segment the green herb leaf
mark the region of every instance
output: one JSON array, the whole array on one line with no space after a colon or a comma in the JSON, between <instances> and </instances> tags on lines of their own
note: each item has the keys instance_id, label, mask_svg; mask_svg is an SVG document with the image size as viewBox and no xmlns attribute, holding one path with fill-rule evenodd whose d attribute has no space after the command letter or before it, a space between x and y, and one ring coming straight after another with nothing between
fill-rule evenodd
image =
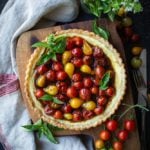
<instances>
[{"instance_id":1,"label":"green herb leaf","mask_svg":"<svg viewBox=\"0 0 150 150\"><path fill-rule=\"evenodd\" d=\"M93 27L92 28L93 32L99 35L105 39L108 40L110 35L110 33L105 29L101 27L98 27L96 23L96 19L93 23Z\"/></svg>"},{"instance_id":2,"label":"green herb leaf","mask_svg":"<svg viewBox=\"0 0 150 150\"><path fill-rule=\"evenodd\" d=\"M38 42L32 45L33 49L35 47L37 47L50 48L50 46L45 42Z\"/></svg>"},{"instance_id":3,"label":"green herb leaf","mask_svg":"<svg viewBox=\"0 0 150 150\"><path fill-rule=\"evenodd\" d=\"M46 95L43 95L40 99L44 101L51 101L57 104L63 104L65 103L61 101L55 97L52 96L48 94L44 94Z\"/></svg>"},{"instance_id":4,"label":"green herb leaf","mask_svg":"<svg viewBox=\"0 0 150 150\"><path fill-rule=\"evenodd\" d=\"M58 142L54 136L53 133L54 131L59 130L59 128L52 125L46 123L41 120L37 121L36 123L29 125L28 125L21 126L27 129L29 130L27 131L37 131L38 132L38 136L39 138L43 135L45 135L48 139L50 141L56 144L58 143Z\"/></svg>"},{"instance_id":5,"label":"green herb leaf","mask_svg":"<svg viewBox=\"0 0 150 150\"><path fill-rule=\"evenodd\" d=\"M110 80L110 72L106 72L103 77L101 81L100 82L100 89L102 90L106 90L108 88L108 84Z\"/></svg>"}]
</instances>

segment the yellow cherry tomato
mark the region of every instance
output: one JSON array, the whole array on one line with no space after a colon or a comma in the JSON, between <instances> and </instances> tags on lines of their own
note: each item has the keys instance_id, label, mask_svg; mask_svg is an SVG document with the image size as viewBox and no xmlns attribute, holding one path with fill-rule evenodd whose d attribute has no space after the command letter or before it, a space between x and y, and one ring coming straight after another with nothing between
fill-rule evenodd
<instances>
[{"instance_id":1,"label":"yellow cherry tomato","mask_svg":"<svg viewBox=\"0 0 150 150\"><path fill-rule=\"evenodd\" d=\"M91 69L88 65L82 65L80 69L80 71L84 73L91 74L92 70Z\"/></svg>"},{"instance_id":2,"label":"yellow cherry tomato","mask_svg":"<svg viewBox=\"0 0 150 150\"><path fill-rule=\"evenodd\" d=\"M52 103L51 106L52 108L57 109L62 106L60 104Z\"/></svg>"},{"instance_id":3,"label":"yellow cherry tomato","mask_svg":"<svg viewBox=\"0 0 150 150\"><path fill-rule=\"evenodd\" d=\"M64 116L64 118L68 120L72 120L73 116L71 113L65 113Z\"/></svg>"},{"instance_id":4,"label":"yellow cherry tomato","mask_svg":"<svg viewBox=\"0 0 150 150\"><path fill-rule=\"evenodd\" d=\"M67 73L70 78L71 78L74 72L75 68L73 64L72 63L68 63L66 64L64 69L66 73Z\"/></svg>"},{"instance_id":5,"label":"yellow cherry tomato","mask_svg":"<svg viewBox=\"0 0 150 150\"><path fill-rule=\"evenodd\" d=\"M122 17L123 16L126 14L125 8L123 6L119 9L118 14L118 16Z\"/></svg>"},{"instance_id":6,"label":"yellow cherry tomato","mask_svg":"<svg viewBox=\"0 0 150 150\"><path fill-rule=\"evenodd\" d=\"M70 104L72 108L76 109L80 107L82 105L83 101L81 99L77 98L74 98L70 99Z\"/></svg>"},{"instance_id":7,"label":"yellow cherry tomato","mask_svg":"<svg viewBox=\"0 0 150 150\"><path fill-rule=\"evenodd\" d=\"M96 149L102 149L104 146L104 142L101 140L99 139L95 141L95 145Z\"/></svg>"},{"instance_id":8,"label":"yellow cherry tomato","mask_svg":"<svg viewBox=\"0 0 150 150\"><path fill-rule=\"evenodd\" d=\"M142 51L142 47L140 47L136 46L132 48L132 54L135 55L140 55L141 51Z\"/></svg>"},{"instance_id":9,"label":"yellow cherry tomato","mask_svg":"<svg viewBox=\"0 0 150 150\"><path fill-rule=\"evenodd\" d=\"M72 56L71 51L65 51L62 56L62 63L65 64L70 60Z\"/></svg>"},{"instance_id":10,"label":"yellow cherry tomato","mask_svg":"<svg viewBox=\"0 0 150 150\"><path fill-rule=\"evenodd\" d=\"M96 103L93 101L87 101L87 102L83 104L83 107L87 110L94 110L96 107Z\"/></svg>"},{"instance_id":11,"label":"yellow cherry tomato","mask_svg":"<svg viewBox=\"0 0 150 150\"><path fill-rule=\"evenodd\" d=\"M51 85L47 87L44 89L45 92L51 95L56 95L58 93L58 89L57 86L53 85Z\"/></svg>"},{"instance_id":12,"label":"yellow cherry tomato","mask_svg":"<svg viewBox=\"0 0 150 150\"><path fill-rule=\"evenodd\" d=\"M36 85L39 87L44 87L46 82L46 77L43 75L42 75L38 77L36 81Z\"/></svg>"},{"instance_id":13,"label":"yellow cherry tomato","mask_svg":"<svg viewBox=\"0 0 150 150\"><path fill-rule=\"evenodd\" d=\"M83 53L86 55L92 55L93 51L90 45L86 42L84 42L83 49Z\"/></svg>"}]
</instances>

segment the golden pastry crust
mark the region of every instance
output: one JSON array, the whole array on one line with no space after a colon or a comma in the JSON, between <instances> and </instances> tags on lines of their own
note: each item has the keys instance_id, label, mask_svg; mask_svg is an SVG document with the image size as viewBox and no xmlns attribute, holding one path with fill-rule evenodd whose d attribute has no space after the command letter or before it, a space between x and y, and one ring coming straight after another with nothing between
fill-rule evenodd
<instances>
[{"instance_id":1,"label":"golden pastry crust","mask_svg":"<svg viewBox=\"0 0 150 150\"><path fill-rule=\"evenodd\" d=\"M102 48L105 54L109 59L115 72L114 86L115 86L116 91L115 95L112 99L108 104L103 113L88 120L86 120L78 122L73 122L65 120L56 119L51 116L45 115L44 110L41 105L40 102L37 101L33 91L34 91L34 86L33 82L34 74L34 70L36 63L39 59L44 51L44 49L38 48L37 48L31 56L31 57L27 66L26 74L25 79L25 84L26 102L28 106L28 108L36 118L40 118L49 123L55 126L57 126L61 128L72 130L81 130L88 129L92 127L97 127L95 126L99 125L105 121L112 115L113 115L118 108L125 93L126 85L126 74L124 65L119 53L117 51L110 43L92 32L86 31L79 29L71 29L67 30L62 30L55 33L56 37L58 35L66 35L67 37L78 36L86 40L94 46L97 46Z\"/></svg>"}]
</instances>

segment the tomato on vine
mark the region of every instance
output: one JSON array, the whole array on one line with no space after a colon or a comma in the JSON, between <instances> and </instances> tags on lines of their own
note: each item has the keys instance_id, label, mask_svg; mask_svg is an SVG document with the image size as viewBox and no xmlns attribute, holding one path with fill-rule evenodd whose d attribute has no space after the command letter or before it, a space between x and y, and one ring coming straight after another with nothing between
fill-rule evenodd
<instances>
[{"instance_id":1,"label":"tomato on vine","mask_svg":"<svg viewBox=\"0 0 150 150\"><path fill-rule=\"evenodd\" d=\"M126 141L128 137L128 131L124 130L121 130L118 134L118 136L119 140L124 141Z\"/></svg>"},{"instance_id":2,"label":"tomato on vine","mask_svg":"<svg viewBox=\"0 0 150 150\"><path fill-rule=\"evenodd\" d=\"M106 141L108 141L110 139L111 135L109 131L107 130L102 130L99 135L101 140Z\"/></svg>"},{"instance_id":3,"label":"tomato on vine","mask_svg":"<svg viewBox=\"0 0 150 150\"><path fill-rule=\"evenodd\" d=\"M135 120L131 119L129 120L125 120L124 124L124 128L128 131L130 131L130 132L135 130L136 126L136 124Z\"/></svg>"},{"instance_id":4,"label":"tomato on vine","mask_svg":"<svg viewBox=\"0 0 150 150\"><path fill-rule=\"evenodd\" d=\"M107 120L106 126L109 131L115 131L116 130L118 126L118 122L115 120L109 120L108 122Z\"/></svg>"}]
</instances>

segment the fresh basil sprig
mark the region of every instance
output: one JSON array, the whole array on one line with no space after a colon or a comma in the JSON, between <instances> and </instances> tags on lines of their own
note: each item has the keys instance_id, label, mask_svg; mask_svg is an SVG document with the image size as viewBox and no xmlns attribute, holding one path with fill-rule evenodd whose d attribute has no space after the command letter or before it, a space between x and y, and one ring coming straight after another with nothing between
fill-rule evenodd
<instances>
[{"instance_id":1,"label":"fresh basil sprig","mask_svg":"<svg viewBox=\"0 0 150 150\"><path fill-rule=\"evenodd\" d=\"M26 130L33 132L31 131L36 131L38 132L38 136L39 138L43 135L47 137L47 139L53 143L57 144L59 143L56 139L53 134L54 134L55 131L60 130L61 130L60 128L56 127L44 122L40 119L41 120L39 120L35 123L30 125L26 125L22 126L23 128L28 129Z\"/></svg>"},{"instance_id":2,"label":"fresh basil sprig","mask_svg":"<svg viewBox=\"0 0 150 150\"><path fill-rule=\"evenodd\" d=\"M141 3L137 0L123 0L125 1L121 0L83 0L83 4L85 4L85 5L90 12L97 17L101 17L102 14L106 14L111 21L113 21L116 15L121 7L124 7L126 12L130 12L137 13L142 11L143 9Z\"/></svg>"},{"instance_id":3,"label":"fresh basil sprig","mask_svg":"<svg viewBox=\"0 0 150 150\"><path fill-rule=\"evenodd\" d=\"M108 86L110 79L110 72L106 72L100 82L100 84L99 88L102 90L106 90L108 87Z\"/></svg>"},{"instance_id":4,"label":"fresh basil sprig","mask_svg":"<svg viewBox=\"0 0 150 150\"><path fill-rule=\"evenodd\" d=\"M45 52L37 63L37 65L41 65L45 63L51 59L55 60L56 61L57 59L56 54L59 53L60 53L60 54L64 52L66 45L66 37L64 36L57 36L56 38L54 34L52 34L48 36L47 41L48 42L38 42L32 45L32 47L39 47L46 48L47 51Z\"/></svg>"},{"instance_id":5,"label":"fresh basil sprig","mask_svg":"<svg viewBox=\"0 0 150 150\"><path fill-rule=\"evenodd\" d=\"M47 101L51 101L57 104L63 104L65 103L61 101L55 97L52 96L48 94L43 95L40 99L40 100Z\"/></svg>"},{"instance_id":6,"label":"fresh basil sprig","mask_svg":"<svg viewBox=\"0 0 150 150\"><path fill-rule=\"evenodd\" d=\"M93 22L92 29L94 33L99 35L105 39L108 40L110 36L110 33L105 29L99 26L97 26L96 20Z\"/></svg>"}]
</instances>

